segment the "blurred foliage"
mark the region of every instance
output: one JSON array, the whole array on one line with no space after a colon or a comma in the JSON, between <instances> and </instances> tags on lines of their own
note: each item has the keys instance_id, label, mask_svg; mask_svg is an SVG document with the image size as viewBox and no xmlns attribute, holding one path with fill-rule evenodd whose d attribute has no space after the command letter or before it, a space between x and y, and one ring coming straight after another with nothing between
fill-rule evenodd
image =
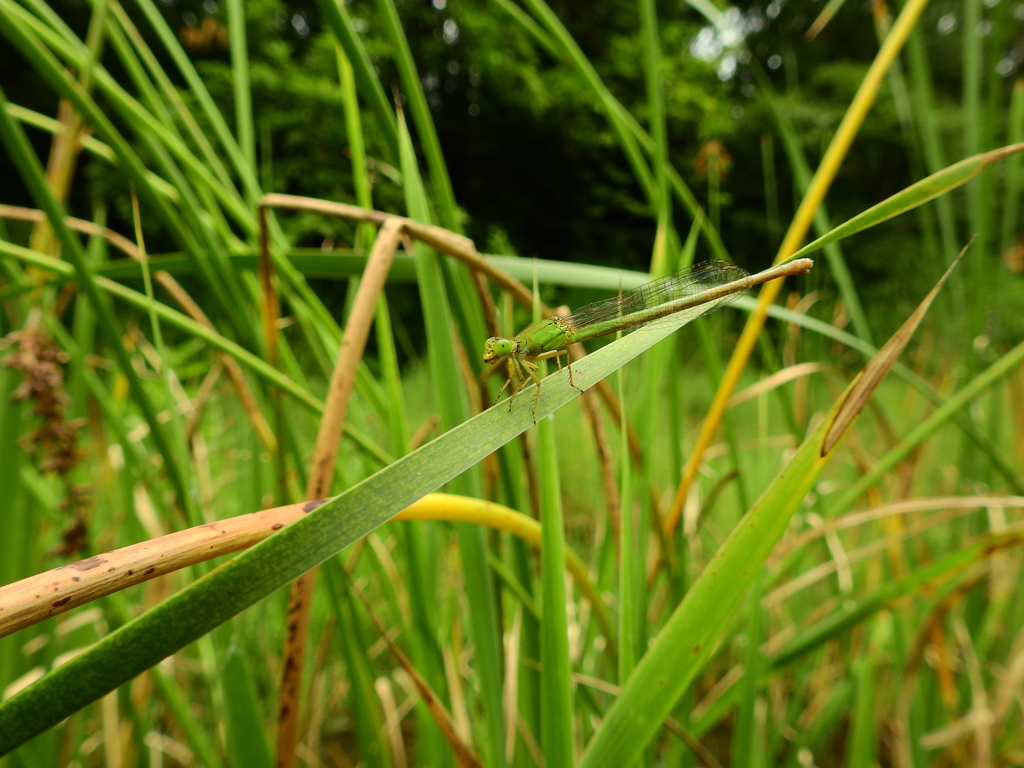
<instances>
[{"instance_id":1,"label":"blurred foliage","mask_svg":"<svg viewBox=\"0 0 1024 768\"><path fill-rule=\"evenodd\" d=\"M603 114L571 69L545 51L492 0L401 0L396 3L428 96L468 234L485 250L499 243L523 255L646 269L653 240L652 214ZM779 133L750 66L762 66L778 92L811 167L815 167L878 47L870 6L848 2L814 41L804 36L824 4L811 0L776 1L767 6L740 3L727 16L746 37L745 48L724 46L705 20L681 1L657 4L667 86L665 96L672 163L705 205L710 185L694 164L706 141L720 140L733 163L719 190L723 239L738 263L760 269L773 256L781 234L767 215L764 146L774 153L779 220L787 222L800 196L779 140L765 146L763 137ZM334 42L313 4L250 0L246 5L258 157L265 190L353 202ZM647 115L638 9L632 2L570 0L552 5L616 97L645 125ZM836 224L919 178L888 86L882 93L826 200ZM916 269L917 260L897 260L895 255L922 249L920 221L906 217L860 237L850 266L872 289L863 299L867 308L903 311L908 286L918 293L935 279L940 263ZM950 163L963 156L959 4L935 1L920 24L937 92L939 128ZM190 51L224 115L233 116L225 8L215 0L165 0L161 8ZM1021 53L1022 4L984 8L990 66L988 103L1006 103ZM125 180L98 160L83 161L87 185L76 185L71 209L87 217L98 192L110 201L114 229L131 231ZM386 87L401 91L375 1L353 0L347 5ZM403 210L395 163L366 111L366 127L375 205L384 210ZM351 244L355 233L349 224L312 215L288 215L282 220L294 243L307 246ZM6 52L0 52L0 82L14 101L53 115L52 97ZM88 23L89 4L73 0L53 5L82 36ZM1005 117L996 114L985 135L991 147L1006 143ZM684 233L691 224L676 205L676 226ZM146 35L148 27L129 2L128 9ZM157 236L152 251L171 246ZM956 209L966 218L960 191ZM957 232L966 240L965 221ZM173 74L172 61L160 61Z\"/></svg>"}]
</instances>

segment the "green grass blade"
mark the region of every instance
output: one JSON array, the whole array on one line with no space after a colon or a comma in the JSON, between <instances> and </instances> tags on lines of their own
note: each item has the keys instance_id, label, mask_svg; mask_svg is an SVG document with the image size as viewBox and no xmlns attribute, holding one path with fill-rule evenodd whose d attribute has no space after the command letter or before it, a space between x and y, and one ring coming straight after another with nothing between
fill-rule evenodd
<instances>
[{"instance_id":1,"label":"green grass blade","mask_svg":"<svg viewBox=\"0 0 1024 768\"><path fill-rule=\"evenodd\" d=\"M773 304L768 311L769 316L807 329L843 344L869 358L877 353L877 349L862 340L821 321ZM1001 454L996 445L989 439L981 434L969 418L955 411L951 416L957 425L986 456L1014 493L1024 494L1024 487L1021 483L1016 470ZM905 365L897 362L893 367L893 371L939 407L947 402L946 396L938 391L928 382ZM740 297L734 301L732 306L747 311L755 311L756 301L748 297Z\"/></svg>"},{"instance_id":2,"label":"green grass blade","mask_svg":"<svg viewBox=\"0 0 1024 768\"><path fill-rule=\"evenodd\" d=\"M600 78L596 70L549 5L543 0L526 0L526 4L548 33L556 39L572 66L595 95L599 103L605 111L634 173L649 202L653 205L657 201L654 179L635 139L624 121L617 102Z\"/></svg>"},{"instance_id":3,"label":"green grass blade","mask_svg":"<svg viewBox=\"0 0 1024 768\"><path fill-rule=\"evenodd\" d=\"M635 521L632 465L629 451L622 451L619 470L620 489L619 578L618 612L619 656L618 660L619 686L624 685L635 668L638 658L643 655L640 640L644 630L636 625L644 612L637 605L640 588L637 581L643 578L643 568L642 559L638 565L638 555L635 539L636 526ZM623 382L623 370L617 373L619 402L622 409L622 417L620 421L620 439L625 439L627 424L625 407L627 402Z\"/></svg>"},{"instance_id":4,"label":"green grass blade","mask_svg":"<svg viewBox=\"0 0 1024 768\"><path fill-rule=\"evenodd\" d=\"M339 82L342 92L347 137L351 155L352 178L357 204L361 207L369 209L373 206L367 171L367 164L364 135L352 65L342 48L338 45L336 52L339 74ZM373 239L374 227L368 223L358 226L355 248L369 248Z\"/></svg>"},{"instance_id":5,"label":"green grass blade","mask_svg":"<svg viewBox=\"0 0 1024 768\"><path fill-rule=\"evenodd\" d=\"M405 454L408 449L407 418L400 372L388 305L382 292L378 302L375 319L375 330L383 384L387 394L388 410L388 424L391 441L392 454L397 457Z\"/></svg>"},{"instance_id":6,"label":"green grass blade","mask_svg":"<svg viewBox=\"0 0 1024 768\"><path fill-rule=\"evenodd\" d=\"M187 743L204 768L223 768L224 765L219 756L206 724L199 721L193 713L189 699L176 681L158 665L151 670L156 685L185 735Z\"/></svg>"},{"instance_id":7,"label":"green grass blade","mask_svg":"<svg viewBox=\"0 0 1024 768\"><path fill-rule=\"evenodd\" d=\"M813 175L802 147L800 139L787 111L760 67L754 66L752 70L757 78L762 92L767 99L780 134L792 170L801 191L805 195L810 187ZM845 304L857 336L871 344L870 329L846 261L841 250L833 243L824 247L830 270ZM832 227L827 208L823 202L815 211L813 222L815 230L820 235L826 234Z\"/></svg>"},{"instance_id":8,"label":"green grass blade","mask_svg":"<svg viewBox=\"0 0 1024 768\"><path fill-rule=\"evenodd\" d=\"M910 186L852 218L793 254L792 258L798 258L818 250L825 246L906 212L952 190L976 177L989 165L1024 151L1024 145L1017 144L967 158Z\"/></svg>"},{"instance_id":9,"label":"green grass blade","mask_svg":"<svg viewBox=\"0 0 1024 768\"><path fill-rule=\"evenodd\" d=\"M187 510L191 504L184 469L177 463L175 454L157 418L157 413L123 344L124 332L108 301L97 286L81 243L65 224L66 214L63 207L54 197L47 183L45 174L20 125L9 116L5 108L7 101L4 93L0 90L0 138L26 186L37 204L46 214L53 231L61 245L63 258L71 262L75 271L79 287L87 295L122 372L131 385L132 395L150 428L153 439L164 460L182 508Z\"/></svg>"},{"instance_id":10,"label":"green grass blade","mask_svg":"<svg viewBox=\"0 0 1024 768\"><path fill-rule=\"evenodd\" d=\"M138 6L186 81L193 95L197 100L240 180L248 200L256 201L262 194L255 173L255 166L247 163L246 158L194 66L173 32L167 24L159 10L150 0L135 0Z\"/></svg>"},{"instance_id":11,"label":"green grass blade","mask_svg":"<svg viewBox=\"0 0 1024 768\"><path fill-rule=\"evenodd\" d=\"M854 702L851 727L847 740L845 765L849 768L872 768L875 764L876 727L875 723L876 687L876 663L872 649L866 649L853 664L854 690Z\"/></svg>"},{"instance_id":12,"label":"green grass blade","mask_svg":"<svg viewBox=\"0 0 1024 768\"><path fill-rule=\"evenodd\" d=\"M466 582L466 594L469 605L482 696L487 716L487 740L482 750L495 765L504 759L504 738L502 698L503 681L502 639L494 581L488 564L485 533L478 527L459 522L456 527ZM441 256L420 242L416 253L419 291L423 305L431 374L442 429L451 429L465 420L469 414L469 405L451 332L453 320L444 278ZM428 203L420 177L412 142L401 115L399 125L401 162L407 206L410 217L431 224ZM451 485L454 492L478 498L484 496L480 469L473 469Z\"/></svg>"},{"instance_id":13,"label":"green grass blade","mask_svg":"<svg viewBox=\"0 0 1024 768\"><path fill-rule=\"evenodd\" d=\"M1000 548L1021 543L1020 530L1012 533L986 535L970 545L954 551L910 573L903 578L889 581L854 602L850 602L785 643L770 660L772 668L778 670L791 664L798 658L821 647L825 643L884 610L902 598L922 592L944 598L961 586L961 577L967 569Z\"/></svg>"},{"instance_id":14,"label":"green grass blade","mask_svg":"<svg viewBox=\"0 0 1024 768\"><path fill-rule=\"evenodd\" d=\"M163 74L152 54L119 5L114 5L114 15L122 26L112 25L108 32L114 49L151 114L159 123L161 130L150 136L144 130L139 133L143 141L153 148L156 164L175 181L174 200L183 204L183 211L193 230L202 226L206 215L222 241L236 247L240 244L225 216L225 208L244 226L252 227L252 216L242 206L242 201L219 157L212 151L191 115L184 107L177 91L168 83L162 82L165 92L170 91L179 114L204 152L204 163L194 162L203 170L199 176L193 174L193 179L200 182L197 186L184 178L177 170L169 152L155 140L166 134L174 137L173 145L179 156L185 156L187 166L190 159L175 122L145 71L126 35L131 34L136 47L147 60L150 70L159 75ZM153 121L136 103L105 76L103 81L107 89L117 91L117 100L130 125L136 123L132 118L141 117L139 125ZM226 255L217 240L212 244L204 237L215 260L211 263L222 275L229 274ZM206 174L208 164L220 182L210 187ZM205 236L205 231L199 230L200 237ZM196 199L196 195L203 199L201 203ZM234 281L232 275L228 285Z\"/></svg>"},{"instance_id":15,"label":"green grass blade","mask_svg":"<svg viewBox=\"0 0 1024 768\"><path fill-rule=\"evenodd\" d=\"M656 186L654 178L643 157L640 148L652 158L656 157L657 144L614 96L601 80L595 69L549 6L541 0L528 0L527 4L551 35L549 39L559 50L552 55L573 67L605 111L635 175L653 207L656 201ZM672 188L694 221L701 221L701 229L716 258L730 259L728 253L718 233L702 213L702 206L676 170L669 165L665 170ZM500 6L516 21L534 35L534 25L526 22L521 13L510 10L507 2L499 2ZM540 40L541 46L549 47L544 40Z\"/></svg>"},{"instance_id":16,"label":"green grass blade","mask_svg":"<svg viewBox=\"0 0 1024 768\"><path fill-rule=\"evenodd\" d=\"M14 4L6 1L0 5L9 21L14 43L56 90L69 99L108 143L131 172L135 166L135 160L126 150L128 146L114 129L111 122L88 94L57 65L56 70L50 56L40 45L40 40L73 68L80 68L87 60L87 54L79 41L62 39ZM242 204L239 196L231 186L222 184L203 162L194 156L175 131L168 128L139 104L106 70L97 64L93 71L97 90L108 98L127 123L143 136L149 131L197 178L204 181L238 223L250 229L255 227L255 218ZM120 50L118 30L110 34L116 49ZM134 67L129 59L126 64L133 73Z\"/></svg>"},{"instance_id":17,"label":"green grass blade","mask_svg":"<svg viewBox=\"0 0 1024 768\"><path fill-rule=\"evenodd\" d=\"M942 144L939 128L940 123L933 84L921 29L917 28L908 36L907 49L912 95L917 128L922 141L924 160L929 173L936 173L948 165ZM953 202L949 197L942 196L936 199L935 204L945 262L952 263L960 249L956 232L956 217ZM952 292L959 306L963 304L963 297L959 295L963 283L962 276L955 274Z\"/></svg>"},{"instance_id":18,"label":"green grass blade","mask_svg":"<svg viewBox=\"0 0 1024 768\"><path fill-rule=\"evenodd\" d=\"M580 768L607 768L629 764L643 752L667 715L711 655L733 613L759 573L763 563L801 505L842 438L899 355L943 283L939 282L925 300L847 389L716 552L676 610L672 614L627 683L586 750Z\"/></svg>"},{"instance_id":19,"label":"green grass blade","mask_svg":"<svg viewBox=\"0 0 1024 768\"><path fill-rule=\"evenodd\" d=\"M532 38L553 58L558 61L567 62L568 58L555 39L542 29L539 24L512 0L493 0L497 5L527 31Z\"/></svg>"},{"instance_id":20,"label":"green grass blade","mask_svg":"<svg viewBox=\"0 0 1024 768\"><path fill-rule=\"evenodd\" d=\"M1024 157L1017 154L1008 160L1005 166L1005 203L1002 224L1001 250L1004 254L1013 246L1018 229L1020 218L1021 192L1024 187ZM1008 118L1008 141L1011 145L1024 142L1024 80L1018 79L1014 85Z\"/></svg>"},{"instance_id":21,"label":"green grass blade","mask_svg":"<svg viewBox=\"0 0 1024 768\"><path fill-rule=\"evenodd\" d=\"M668 241L677 239L668 232L672 228L671 213L671 196L667 172L668 168L668 149L663 88L661 49L658 28L656 5L654 0L639 0L642 39L645 54L644 63L648 105L650 113L650 131L655 147L654 156L652 160L656 196L655 209L658 228L651 268L651 274L659 276L668 272Z\"/></svg>"},{"instance_id":22,"label":"green grass blade","mask_svg":"<svg viewBox=\"0 0 1024 768\"><path fill-rule=\"evenodd\" d=\"M384 718L374 687L374 677L356 617L347 578L337 558L326 562L324 570L339 627L336 637L344 656L350 688L351 704L362 761L370 768L387 768L392 765L383 732Z\"/></svg>"},{"instance_id":23,"label":"green grass blade","mask_svg":"<svg viewBox=\"0 0 1024 768\"><path fill-rule=\"evenodd\" d=\"M384 19L385 26L391 43L393 57L400 74L418 136L423 148L440 214L440 224L453 232L462 232L454 194L436 131L419 75L393 0L378 0L377 4Z\"/></svg>"},{"instance_id":24,"label":"green grass blade","mask_svg":"<svg viewBox=\"0 0 1024 768\"><path fill-rule=\"evenodd\" d=\"M175 114L202 155L204 167L208 165L225 190L229 190L239 205L243 198L236 192L234 183L221 155L215 149L193 114L185 103L179 90L125 10L118 3L113 9L120 28L116 28L115 34L124 40L117 47L122 62L128 67L133 79L153 114L160 118L161 124L171 133L180 139L178 128L166 104L173 105ZM159 94L143 70L139 57L145 63L145 67L159 87Z\"/></svg>"},{"instance_id":25,"label":"green grass blade","mask_svg":"<svg viewBox=\"0 0 1024 768\"><path fill-rule=\"evenodd\" d=\"M231 54L233 91L235 103L235 122L239 147L246 164L255 172L256 166L255 137L251 100L247 36L246 37L244 6L243 0L227 0L229 46Z\"/></svg>"},{"instance_id":26,"label":"green grass blade","mask_svg":"<svg viewBox=\"0 0 1024 768\"><path fill-rule=\"evenodd\" d=\"M96 317L86 297L80 294L76 297L73 321L73 338L80 354L70 355L68 383L67 389L75 417L84 419L87 415L86 386L85 377L88 365L87 358L94 353L96 329ZM107 240L95 235L89 238L87 249L88 264L94 273L97 265L108 260ZM102 227L106 222L106 209L101 203L97 208L94 223Z\"/></svg>"},{"instance_id":27,"label":"green grass blade","mask_svg":"<svg viewBox=\"0 0 1024 768\"><path fill-rule=\"evenodd\" d=\"M5 108L10 116L21 122L46 131L53 134L62 129L57 120L16 104L8 103ZM83 137L81 140L83 149L110 162L115 162L115 155L109 146L91 137Z\"/></svg>"},{"instance_id":28,"label":"green grass blade","mask_svg":"<svg viewBox=\"0 0 1024 768\"><path fill-rule=\"evenodd\" d=\"M233 644L228 649L223 665L223 684L225 695L227 738L233 766L249 768L271 768L274 764L272 752L267 739L266 726L259 710L256 692L253 685L252 675L242 650Z\"/></svg>"},{"instance_id":29,"label":"green grass blade","mask_svg":"<svg viewBox=\"0 0 1024 768\"><path fill-rule=\"evenodd\" d=\"M757 712L759 699L757 683L760 679L764 660L761 648L764 638L765 611L760 604L763 596L764 572L762 568L748 596L748 608L744 634L743 668L744 672L742 695L740 699L732 741L732 752L733 764L754 767L764 765L763 729L759 723Z\"/></svg>"},{"instance_id":30,"label":"green grass blade","mask_svg":"<svg viewBox=\"0 0 1024 768\"><path fill-rule=\"evenodd\" d=\"M243 323L229 310L239 302L229 300L227 288L213 272L204 259L205 251L197 241L195 233L189 230L165 197L157 194L149 186L149 174L141 160L90 96L22 25L26 20L24 12L6 0L0 0L0 30L33 65L49 84L69 100L93 128L113 149L140 191L153 205L160 217L168 226L173 236L195 260L213 290L216 297L242 337L246 338L249 326ZM111 79L97 66L94 75L102 90ZM162 126L150 117L155 131L163 131ZM115 96L122 92L115 88L105 92ZM134 114L141 118L146 111L142 110ZM174 143L173 137L166 135L167 141ZM69 48L65 48L64 53L74 52Z\"/></svg>"},{"instance_id":31,"label":"green grass blade","mask_svg":"<svg viewBox=\"0 0 1024 768\"><path fill-rule=\"evenodd\" d=\"M982 134L985 115L982 105L983 69L984 65L983 36L977 33L981 22L982 0L964 0L963 6L962 47L961 69L963 96L963 141L964 155L970 157L979 155L984 149ZM966 189L969 232L977 238L976 246L987 259L988 234L985 226L987 218L983 209L985 194L983 183L980 179L969 185ZM969 274L975 274L974 264L968 266Z\"/></svg>"},{"instance_id":32,"label":"green grass blade","mask_svg":"<svg viewBox=\"0 0 1024 768\"><path fill-rule=\"evenodd\" d=\"M114 10L118 24L113 25L109 33L115 51L128 72L129 76L139 95L140 99L165 128L180 139L181 135L176 123L138 56L147 57L147 63L151 71L163 72L148 60L153 54L141 39L136 28L118 4ZM215 167L222 182L231 187L225 172L222 176ZM135 43L135 47L129 40L130 35Z\"/></svg>"},{"instance_id":33,"label":"green grass blade","mask_svg":"<svg viewBox=\"0 0 1024 768\"><path fill-rule=\"evenodd\" d=\"M6 478L4 494L0 494L0 537L7 555L0 559L0 583L8 584L30 575L31 533L32 529L31 512L20 490L21 480L21 468L25 453L18 443L23 427L23 405L10 399L20 383L18 374L11 367L1 366L0 371L0 398L4 405L0 410L0 462ZM6 688L22 671L23 658L20 647L11 642L0 643L0 687Z\"/></svg>"},{"instance_id":34,"label":"green grass blade","mask_svg":"<svg viewBox=\"0 0 1024 768\"><path fill-rule=\"evenodd\" d=\"M323 402L263 360L236 343L164 304L157 302L152 306L161 320L170 323L234 357L241 363L266 380L280 387L316 413L323 410ZM13 244L0 241L0 252L30 264L70 277L76 274L74 267L62 261L50 258ZM145 295L100 276L93 281L98 290L109 293L143 310L148 310L151 304Z\"/></svg>"},{"instance_id":35,"label":"green grass blade","mask_svg":"<svg viewBox=\"0 0 1024 768\"><path fill-rule=\"evenodd\" d=\"M343 0L317 0L317 5L344 51L353 68L354 75L360 91L369 104L376 117L377 125L395 158L399 157L399 144L397 120L364 46L359 39Z\"/></svg>"},{"instance_id":36,"label":"green grass blade","mask_svg":"<svg viewBox=\"0 0 1024 768\"><path fill-rule=\"evenodd\" d=\"M569 659L567 605L564 570L565 554L564 527L561 503L561 495L552 420L544 417L537 426L537 454L542 534L541 554L542 610L541 633L541 742L546 765L572 766L574 761L573 750L572 667Z\"/></svg>"},{"instance_id":37,"label":"green grass blade","mask_svg":"<svg viewBox=\"0 0 1024 768\"><path fill-rule=\"evenodd\" d=\"M75 43L79 49L84 51L85 45L55 10L43 0L27 0L25 6L29 8L42 20L51 28L62 36L66 41Z\"/></svg>"},{"instance_id":38,"label":"green grass blade","mask_svg":"<svg viewBox=\"0 0 1024 768\"><path fill-rule=\"evenodd\" d=\"M229 354L262 378L292 395L296 400L315 413L322 413L324 406L323 401L311 394L308 389L239 345L187 316L161 303L157 303L154 308L161 319L207 342L212 346ZM65 276L74 275L74 268L66 263L0 240L0 252ZM142 309L148 309L149 303L145 296L124 286L102 278L96 278L95 283L98 288ZM354 423L348 423L345 430L347 435L382 464L390 463L392 458L371 440Z\"/></svg>"},{"instance_id":39,"label":"green grass blade","mask_svg":"<svg viewBox=\"0 0 1024 768\"><path fill-rule=\"evenodd\" d=\"M659 634L656 641L643 658L585 752L581 768L603 768L628 764L639 756L675 703L703 665L731 615L760 569L761 564L799 506L824 464L820 450L831 419L826 419L808 439L718 551Z\"/></svg>"}]
</instances>

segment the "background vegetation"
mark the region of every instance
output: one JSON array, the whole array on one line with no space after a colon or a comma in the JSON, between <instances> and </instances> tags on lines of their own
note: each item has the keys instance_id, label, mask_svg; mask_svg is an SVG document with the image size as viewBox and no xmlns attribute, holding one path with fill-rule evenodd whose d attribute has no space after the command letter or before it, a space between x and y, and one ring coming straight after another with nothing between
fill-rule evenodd
<instances>
[{"instance_id":1,"label":"background vegetation","mask_svg":"<svg viewBox=\"0 0 1024 768\"><path fill-rule=\"evenodd\" d=\"M1006 0L888 7L792 0L762 5L454 0L289 4L268 0L58 3L0 0L0 302L6 359L0 378L0 584L200 524L315 497L347 493L235 559L199 562L0 638L0 765L271 765L368 765L901 765L1021 765L1024 600L1019 584L1024 441L1024 295L1020 157L990 156L981 175L944 171L957 161L1024 140L1024 6ZM282 193L376 209L462 233L495 258L492 263L537 290L544 305L573 307L706 258L729 258L754 272L893 195L903 216L868 215L864 231L815 253L815 270L788 283L762 333L752 297L683 329L624 369L624 363L654 342L631 336L576 364L587 386L619 368L598 399L550 379L534 426L527 395L471 421L497 394L500 374L487 379L478 352L496 324L510 334L531 320L513 282L493 273L483 292L461 259L468 247L407 229L361 360L350 361L354 391L340 407L328 385L356 300L380 219L340 216L265 194ZM916 307L972 235L976 239L895 370L839 445L828 430L855 398L842 392L880 348ZM321 561L296 699L279 698L293 613L280 586ZM459 497L429 497L419 520L383 521L440 486ZM336 457L314 447L333 416L345 426ZM866 118L851 107L879 67L884 78ZM80 156L53 138L61 128L86 136ZM259 211L267 212L269 248L261 262ZM901 52L890 68L879 50L887 36ZM939 197L911 186L934 173ZM488 499L521 515L472 505L465 498ZM892 23L901 11L910 19L907 38ZM285 699L298 707L294 722L278 711ZM441 707L424 705L428 685Z\"/></svg>"}]
</instances>

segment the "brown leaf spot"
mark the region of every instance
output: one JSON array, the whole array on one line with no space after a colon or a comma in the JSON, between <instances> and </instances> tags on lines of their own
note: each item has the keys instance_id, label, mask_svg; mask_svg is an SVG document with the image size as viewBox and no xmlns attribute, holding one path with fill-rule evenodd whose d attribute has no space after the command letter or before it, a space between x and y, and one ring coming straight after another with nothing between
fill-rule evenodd
<instances>
[{"instance_id":1,"label":"brown leaf spot","mask_svg":"<svg viewBox=\"0 0 1024 768\"><path fill-rule=\"evenodd\" d=\"M97 556L93 556L70 564L66 567L81 571L87 571L100 566L106 562L106 560Z\"/></svg>"}]
</instances>

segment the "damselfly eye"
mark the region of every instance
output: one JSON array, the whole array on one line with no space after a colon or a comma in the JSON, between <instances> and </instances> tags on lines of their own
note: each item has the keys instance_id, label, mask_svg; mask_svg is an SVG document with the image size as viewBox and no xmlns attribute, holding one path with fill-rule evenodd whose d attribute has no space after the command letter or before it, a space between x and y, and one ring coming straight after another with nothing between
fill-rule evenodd
<instances>
[{"instance_id":1,"label":"damselfly eye","mask_svg":"<svg viewBox=\"0 0 1024 768\"><path fill-rule=\"evenodd\" d=\"M487 340L483 357L484 362L490 362L510 354L513 348L513 343L507 339L493 337Z\"/></svg>"}]
</instances>

